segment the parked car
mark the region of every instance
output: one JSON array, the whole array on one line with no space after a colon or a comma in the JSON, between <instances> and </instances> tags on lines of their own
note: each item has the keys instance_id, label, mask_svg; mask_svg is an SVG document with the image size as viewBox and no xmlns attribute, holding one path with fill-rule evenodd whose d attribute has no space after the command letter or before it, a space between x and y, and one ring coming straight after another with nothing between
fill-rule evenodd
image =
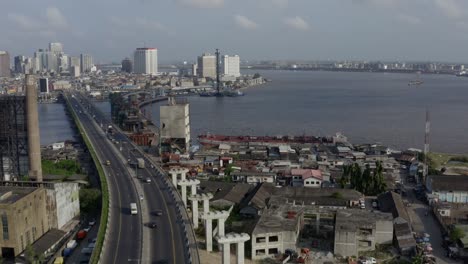
<instances>
[{"instance_id":1,"label":"parked car","mask_svg":"<svg viewBox=\"0 0 468 264\"><path fill-rule=\"evenodd\" d=\"M91 219L88 224L90 225L88 226L94 226L96 224L96 220L95 219Z\"/></svg>"},{"instance_id":2,"label":"parked car","mask_svg":"<svg viewBox=\"0 0 468 264\"><path fill-rule=\"evenodd\" d=\"M161 210L157 210L152 213L156 216L162 216L163 212Z\"/></svg>"},{"instance_id":3,"label":"parked car","mask_svg":"<svg viewBox=\"0 0 468 264\"><path fill-rule=\"evenodd\" d=\"M150 228L153 228L151 229L157 228L157 224L154 222L149 222L148 224L147 222L147 226Z\"/></svg>"},{"instance_id":4,"label":"parked car","mask_svg":"<svg viewBox=\"0 0 468 264\"><path fill-rule=\"evenodd\" d=\"M82 229L84 230L84 231L88 233L90 231L91 227L92 226L88 226Z\"/></svg>"}]
</instances>

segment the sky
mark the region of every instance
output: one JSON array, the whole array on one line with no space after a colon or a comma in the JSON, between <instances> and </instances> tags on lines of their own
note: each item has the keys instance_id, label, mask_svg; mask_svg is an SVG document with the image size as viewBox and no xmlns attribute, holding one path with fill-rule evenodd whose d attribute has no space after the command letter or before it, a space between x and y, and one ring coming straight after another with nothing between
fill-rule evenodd
<instances>
[{"instance_id":1,"label":"sky","mask_svg":"<svg viewBox=\"0 0 468 264\"><path fill-rule=\"evenodd\" d=\"M400 60L468 62L468 1L464 0L13 0L0 0L0 50L6 50L13 56L20 54L31 57L37 48L46 48L49 42L62 42L66 53L73 55L88 53L94 56L97 63L119 62L125 57L129 57L137 47L157 47L160 62L183 61L194 61L202 52L212 52L218 47L223 54L238 55L244 60Z\"/></svg>"}]
</instances>

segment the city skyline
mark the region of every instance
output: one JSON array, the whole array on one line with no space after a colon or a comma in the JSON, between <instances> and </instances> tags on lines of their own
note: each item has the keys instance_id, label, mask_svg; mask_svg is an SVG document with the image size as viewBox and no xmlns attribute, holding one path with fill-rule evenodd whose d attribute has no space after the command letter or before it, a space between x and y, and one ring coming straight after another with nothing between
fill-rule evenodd
<instances>
[{"instance_id":1,"label":"city skyline","mask_svg":"<svg viewBox=\"0 0 468 264\"><path fill-rule=\"evenodd\" d=\"M231 54L241 54L244 59L255 60L371 60L442 61L461 62L468 61L468 57L462 53L467 37L462 33L468 30L468 3L455 0L404 1L400 0L360 0L338 1L271 0L239 1L226 0L128 1L82 1L79 6L68 1L61 2L50 0L38 2L28 1L4 3L0 20L4 26L0 31L3 37L0 41L1 50L6 50L12 55L30 56L32 52L50 42L62 42L72 54L90 53L95 57L97 63L117 62L126 57L130 57L135 47L148 46L159 48L161 62L194 60L197 54L214 51L217 47ZM106 12L111 4L113 13ZM85 19L81 19L81 14L87 14Z\"/></svg>"}]
</instances>

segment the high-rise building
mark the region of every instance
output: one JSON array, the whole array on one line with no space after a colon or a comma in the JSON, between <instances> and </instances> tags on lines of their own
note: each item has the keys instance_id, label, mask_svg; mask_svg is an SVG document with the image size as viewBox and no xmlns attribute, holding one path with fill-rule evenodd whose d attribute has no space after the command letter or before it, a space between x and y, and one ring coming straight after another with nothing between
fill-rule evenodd
<instances>
[{"instance_id":1,"label":"high-rise building","mask_svg":"<svg viewBox=\"0 0 468 264\"><path fill-rule=\"evenodd\" d=\"M68 57L69 61L68 64L70 68L70 72L72 68L76 66L81 70L81 66L80 59L79 57L70 57L72 56Z\"/></svg>"},{"instance_id":2,"label":"high-rise building","mask_svg":"<svg viewBox=\"0 0 468 264\"><path fill-rule=\"evenodd\" d=\"M236 77L240 77L241 76L240 71L240 58L238 55L232 56L225 55L223 59L223 66L224 72L223 70L224 75Z\"/></svg>"},{"instance_id":3,"label":"high-rise building","mask_svg":"<svg viewBox=\"0 0 468 264\"><path fill-rule=\"evenodd\" d=\"M7 51L0 51L0 77L9 77L11 76L10 67L10 57Z\"/></svg>"},{"instance_id":4,"label":"high-rise building","mask_svg":"<svg viewBox=\"0 0 468 264\"><path fill-rule=\"evenodd\" d=\"M54 43L49 43L49 51L56 53L56 54L63 53L63 44L61 43L56 42Z\"/></svg>"},{"instance_id":5,"label":"high-rise building","mask_svg":"<svg viewBox=\"0 0 468 264\"><path fill-rule=\"evenodd\" d=\"M124 58L126 59L122 60L122 68L121 68L123 72L131 73L133 70L133 64L130 58Z\"/></svg>"},{"instance_id":6,"label":"high-rise building","mask_svg":"<svg viewBox=\"0 0 468 264\"><path fill-rule=\"evenodd\" d=\"M25 69L26 57L21 55L14 57L14 69L15 73L25 73Z\"/></svg>"},{"instance_id":7,"label":"high-rise building","mask_svg":"<svg viewBox=\"0 0 468 264\"><path fill-rule=\"evenodd\" d=\"M197 72L198 66L197 64L192 64L192 74L193 76L197 76Z\"/></svg>"},{"instance_id":8,"label":"high-rise building","mask_svg":"<svg viewBox=\"0 0 468 264\"><path fill-rule=\"evenodd\" d=\"M216 78L216 56L208 53L204 53L203 55L198 57L198 67L197 72L200 77L211 78L213 79Z\"/></svg>"},{"instance_id":9,"label":"high-rise building","mask_svg":"<svg viewBox=\"0 0 468 264\"><path fill-rule=\"evenodd\" d=\"M39 91L41 94L45 94L49 93L49 82L48 78L40 78L39 81Z\"/></svg>"},{"instance_id":10,"label":"high-rise building","mask_svg":"<svg viewBox=\"0 0 468 264\"><path fill-rule=\"evenodd\" d=\"M60 55L59 53L58 64L59 72L69 71L69 62L68 55L61 53Z\"/></svg>"},{"instance_id":11,"label":"high-rise building","mask_svg":"<svg viewBox=\"0 0 468 264\"><path fill-rule=\"evenodd\" d=\"M93 62L93 58L91 55L87 54L81 54L80 57L81 73L90 72L92 67L94 66Z\"/></svg>"},{"instance_id":12,"label":"high-rise building","mask_svg":"<svg viewBox=\"0 0 468 264\"><path fill-rule=\"evenodd\" d=\"M158 73L158 58L157 49L155 48L137 48L135 52L134 53L134 71L135 73L144 74L149 74L154 75Z\"/></svg>"},{"instance_id":13,"label":"high-rise building","mask_svg":"<svg viewBox=\"0 0 468 264\"><path fill-rule=\"evenodd\" d=\"M46 51L42 50L44 49L40 49L34 53L34 58L35 62L34 71L36 72L40 72L46 70L47 70L47 66L46 61L47 61L46 56Z\"/></svg>"},{"instance_id":14,"label":"high-rise building","mask_svg":"<svg viewBox=\"0 0 468 264\"><path fill-rule=\"evenodd\" d=\"M45 63L47 71L52 72L58 72L59 68L58 58L58 54L50 51L46 51L45 54L45 59L46 59Z\"/></svg>"}]
</instances>

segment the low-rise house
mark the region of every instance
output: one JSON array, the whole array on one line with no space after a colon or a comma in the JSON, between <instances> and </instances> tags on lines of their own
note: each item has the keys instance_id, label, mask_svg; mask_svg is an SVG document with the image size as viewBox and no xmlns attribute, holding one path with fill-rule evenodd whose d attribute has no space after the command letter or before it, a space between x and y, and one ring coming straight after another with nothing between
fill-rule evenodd
<instances>
[{"instance_id":1,"label":"low-rise house","mask_svg":"<svg viewBox=\"0 0 468 264\"><path fill-rule=\"evenodd\" d=\"M270 183L274 184L276 181L276 173L264 172L238 171L240 172L235 172L231 173L232 180L236 182L244 182L249 184L253 184L255 185L261 183Z\"/></svg>"},{"instance_id":2,"label":"low-rise house","mask_svg":"<svg viewBox=\"0 0 468 264\"><path fill-rule=\"evenodd\" d=\"M426 181L426 188L428 193L434 195L436 198L436 202L462 203L468 203L468 176L458 175L429 175Z\"/></svg>"},{"instance_id":3,"label":"low-rise house","mask_svg":"<svg viewBox=\"0 0 468 264\"><path fill-rule=\"evenodd\" d=\"M322 183L324 180L322 176L322 174L320 170L305 169L292 169L291 172L292 181L291 183L293 187L305 187L320 188Z\"/></svg>"},{"instance_id":4,"label":"low-rise house","mask_svg":"<svg viewBox=\"0 0 468 264\"><path fill-rule=\"evenodd\" d=\"M393 218L391 214L378 212L376 211L372 212L363 210L353 209L338 211L336 215L335 230L334 253L341 256L358 256L359 252L364 251L370 251L375 250L376 244L391 244L393 237Z\"/></svg>"},{"instance_id":5,"label":"low-rise house","mask_svg":"<svg viewBox=\"0 0 468 264\"><path fill-rule=\"evenodd\" d=\"M215 182L213 181L201 181L200 186L200 191L203 193L212 193L215 197L210 201L210 205L216 207L221 208L225 208L240 204L247 195L252 188L250 184L237 183Z\"/></svg>"}]
</instances>

